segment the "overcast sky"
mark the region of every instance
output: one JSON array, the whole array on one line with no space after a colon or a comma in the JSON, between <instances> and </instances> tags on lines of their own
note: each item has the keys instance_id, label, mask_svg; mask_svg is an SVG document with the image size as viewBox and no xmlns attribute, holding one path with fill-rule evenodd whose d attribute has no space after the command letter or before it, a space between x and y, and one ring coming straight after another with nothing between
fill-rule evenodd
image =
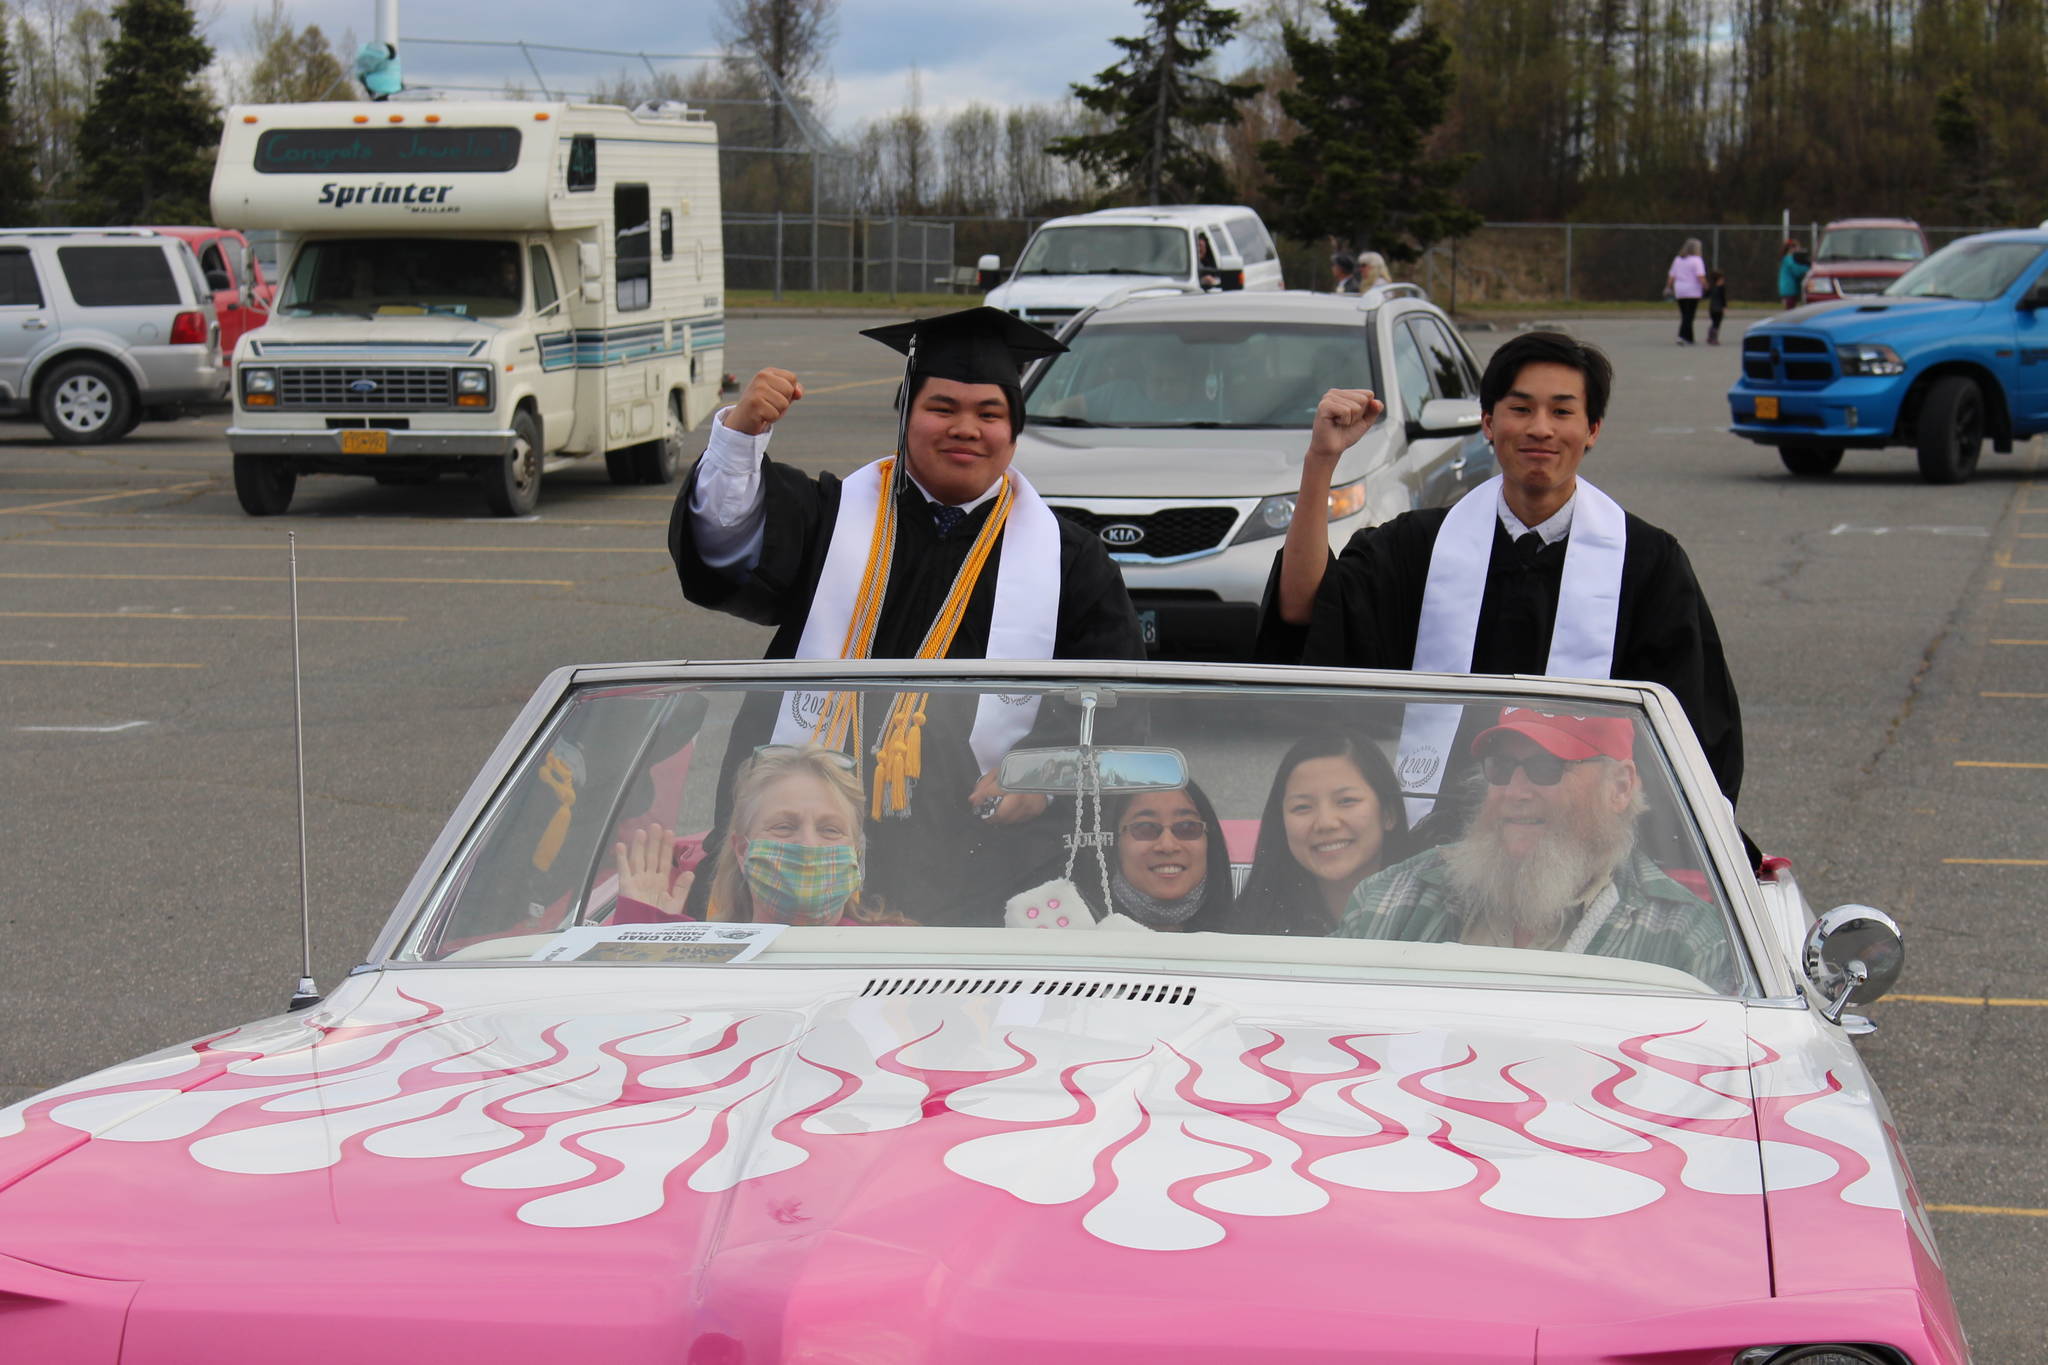
<instances>
[{"instance_id":1,"label":"overcast sky","mask_svg":"<svg viewBox=\"0 0 2048 1365\"><path fill-rule=\"evenodd\" d=\"M920 70L926 108L941 113L976 100L1001 106L1060 100L1074 80L1086 80L1116 59L1112 37L1139 29L1135 5L1107 0L841 0L831 63L835 79L831 123L842 132L872 116L903 107L912 64ZM599 0L579 5L526 0L401 0L399 20L402 67L409 85L430 83L499 85L509 79L535 85L523 58L514 50L488 51L406 43L407 38L484 39L661 53L711 52L713 0ZM375 30L375 0L286 0L296 25L317 24L339 44L345 31L366 42ZM216 0L208 33L224 55L246 49L251 16L268 8L269 0ZM536 53L543 75L574 85L621 68L617 60Z\"/></svg>"}]
</instances>

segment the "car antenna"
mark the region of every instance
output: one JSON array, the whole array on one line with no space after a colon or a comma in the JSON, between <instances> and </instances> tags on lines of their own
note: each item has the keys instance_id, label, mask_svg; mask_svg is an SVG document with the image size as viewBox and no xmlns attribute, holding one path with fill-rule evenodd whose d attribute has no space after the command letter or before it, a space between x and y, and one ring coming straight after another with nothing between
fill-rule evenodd
<instances>
[{"instance_id":1,"label":"car antenna","mask_svg":"<svg viewBox=\"0 0 2048 1365\"><path fill-rule=\"evenodd\" d=\"M322 997L312 976L310 913L308 879L306 801L298 591L295 532L287 532L290 588L290 616L292 637L298 840L298 862L302 941L302 971L287 1008L289 1012L305 1009L319 1002Z\"/></svg>"}]
</instances>

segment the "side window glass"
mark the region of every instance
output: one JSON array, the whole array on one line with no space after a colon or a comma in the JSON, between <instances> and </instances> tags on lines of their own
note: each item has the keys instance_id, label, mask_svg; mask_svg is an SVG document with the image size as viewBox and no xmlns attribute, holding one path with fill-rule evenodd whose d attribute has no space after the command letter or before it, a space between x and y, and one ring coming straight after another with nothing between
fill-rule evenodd
<instances>
[{"instance_id":1,"label":"side window glass","mask_svg":"<svg viewBox=\"0 0 2048 1365\"><path fill-rule=\"evenodd\" d=\"M651 247L650 200L648 186L642 185L617 185L614 195L616 293L617 307L622 311L645 309L651 306Z\"/></svg>"},{"instance_id":2,"label":"side window glass","mask_svg":"<svg viewBox=\"0 0 2048 1365\"><path fill-rule=\"evenodd\" d=\"M229 273L227 263L218 243L210 243L205 247L201 259L202 272L214 272Z\"/></svg>"},{"instance_id":3,"label":"side window glass","mask_svg":"<svg viewBox=\"0 0 2048 1365\"><path fill-rule=\"evenodd\" d=\"M674 257L674 219L671 210L663 209L660 214L660 255L662 260L667 261Z\"/></svg>"},{"instance_id":4,"label":"side window glass","mask_svg":"<svg viewBox=\"0 0 2048 1365\"><path fill-rule=\"evenodd\" d=\"M1464 399L1477 398L1477 384L1471 379L1469 368L1460 348L1435 318L1418 318L1411 322L1422 345L1430 368L1433 387L1438 397Z\"/></svg>"},{"instance_id":5,"label":"side window glass","mask_svg":"<svg viewBox=\"0 0 2048 1365\"><path fill-rule=\"evenodd\" d=\"M242 244L232 238L223 239L219 244L226 258L232 279L238 284L249 282L246 259Z\"/></svg>"},{"instance_id":6,"label":"side window glass","mask_svg":"<svg viewBox=\"0 0 2048 1365\"><path fill-rule=\"evenodd\" d=\"M544 246L535 245L530 248L530 271L533 283L535 313L543 311L558 301L559 294L549 252Z\"/></svg>"},{"instance_id":7,"label":"side window glass","mask_svg":"<svg viewBox=\"0 0 2048 1365\"><path fill-rule=\"evenodd\" d=\"M595 135L582 134L572 136L566 175L566 188L572 192L595 190L597 182L597 151Z\"/></svg>"},{"instance_id":8,"label":"side window glass","mask_svg":"<svg viewBox=\"0 0 2048 1365\"><path fill-rule=\"evenodd\" d=\"M0 250L0 306L38 308L42 307L44 302L29 252L24 249Z\"/></svg>"},{"instance_id":9,"label":"side window glass","mask_svg":"<svg viewBox=\"0 0 2048 1365\"><path fill-rule=\"evenodd\" d=\"M82 307L108 307L183 304L167 251L155 244L138 246L70 246L58 248L58 261L73 299ZM182 243L176 243L189 271L197 264Z\"/></svg>"},{"instance_id":10,"label":"side window glass","mask_svg":"<svg viewBox=\"0 0 2048 1365\"><path fill-rule=\"evenodd\" d=\"M1407 324L1397 323L1392 328L1392 358L1398 398L1404 422L1418 418L1421 406L1431 398L1430 370L1421 350Z\"/></svg>"}]
</instances>

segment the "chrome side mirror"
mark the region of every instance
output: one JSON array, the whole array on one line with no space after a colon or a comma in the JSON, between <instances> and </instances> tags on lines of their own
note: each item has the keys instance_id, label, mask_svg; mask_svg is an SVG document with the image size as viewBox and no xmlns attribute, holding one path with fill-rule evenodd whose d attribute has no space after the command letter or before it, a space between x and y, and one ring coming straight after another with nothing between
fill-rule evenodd
<instances>
[{"instance_id":1,"label":"chrome side mirror","mask_svg":"<svg viewBox=\"0 0 2048 1365\"><path fill-rule=\"evenodd\" d=\"M1480 404L1474 399L1440 399L1430 400L1422 404L1414 424L1421 434L1436 436L1473 433L1481 430L1481 417Z\"/></svg>"},{"instance_id":2,"label":"chrome side mirror","mask_svg":"<svg viewBox=\"0 0 2048 1365\"><path fill-rule=\"evenodd\" d=\"M1896 922L1886 913L1867 906L1850 904L1835 907L1818 916L1807 932L1802 949L1802 968L1807 978L1827 1002L1820 1012L1831 1023L1842 1023L1846 1006L1868 1004L1882 997L1896 982L1904 963L1903 937Z\"/></svg>"}]
</instances>

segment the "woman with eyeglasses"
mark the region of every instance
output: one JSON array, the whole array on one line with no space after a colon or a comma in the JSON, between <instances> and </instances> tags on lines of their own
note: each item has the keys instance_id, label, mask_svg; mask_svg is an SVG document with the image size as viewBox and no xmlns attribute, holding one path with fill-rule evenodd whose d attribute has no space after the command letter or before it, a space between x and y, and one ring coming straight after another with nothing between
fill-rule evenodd
<instances>
[{"instance_id":1,"label":"woman with eyeglasses","mask_svg":"<svg viewBox=\"0 0 2048 1365\"><path fill-rule=\"evenodd\" d=\"M1408 830L1405 805L1390 762L1378 746L1359 736L1335 731L1302 739L1282 758L1263 808L1252 867L1243 891L1237 897L1231 929L1246 933L1325 936L1333 931L1356 887L1368 876L1407 856Z\"/></svg>"},{"instance_id":2,"label":"woman with eyeglasses","mask_svg":"<svg viewBox=\"0 0 2048 1365\"><path fill-rule=\"evenodd\" d=\"M1110 866L1111 909L1151 929L1176 932L1215 931L1225 929L1231 912L1232 890L1229 853L1213 807L1201 789L1191 782L1186 787L1167 792L1141 792L1105 800L1104 815L1115 838L1115 857Z\"/></svg>"}]
</instances>

